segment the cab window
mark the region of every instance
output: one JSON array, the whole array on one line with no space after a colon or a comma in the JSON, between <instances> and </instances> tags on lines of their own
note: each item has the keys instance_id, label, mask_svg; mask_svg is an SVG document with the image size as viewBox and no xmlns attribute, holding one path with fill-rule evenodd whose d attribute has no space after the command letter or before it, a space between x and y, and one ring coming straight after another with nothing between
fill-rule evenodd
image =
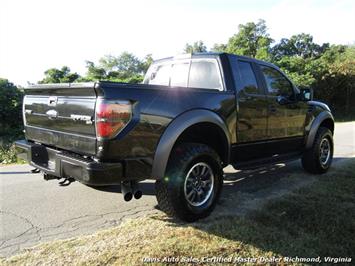
<instances>
[{"instance_id":1,"label":"cab window","mask_svg":"<svg viewBox=\"0 0 355 266\"><path fill-rule=\"evenodd\" d=\"M292 84L289 81L282 73L275 69L271 67L260 65L261 71L265 79L266 84L269 95L275 96L279 96L279 95L287 97L293 97L294 93Z\"/></svg>"},{"instance_id":2,"label":"cab window","mask_svg":"<svg viewBox=\"0 0 355 266\"><path fill-rule=\"evenodd\" d=\"M221 90L223 89L222 85L222 81L218 64L217 60L213 59L193 59L191 63L190 73L189 76L188 87L193 88L213 89L217 90Z\"/></svg>"},{"instance_id":3,"label":"cab window","mask_svg":"<svg viewBox=\"0 0 355 266\"><path fill-rule=\"evenodd\" d=\"M239 61L238 63L239 71L238 73L240 77L241 83L241 90L244 90L245 93L252 94L258 94L259 92L257 82L254 71L253 71L251 63L244 61Z\"/></svg>"},{"instance_id":4,"label":"cab window","mask_svg":"<svg viewBox=\"0 0 355 266\"><path fill-rule=\"evenodd\" d=\"M143 82L144 84L161 85L173 87L183 87L205 89L223 90L221 73L217 59L210 58L212 59L202 59L182 60L172 61L161 64L152 65L148 71Z\"/></svg>"},{"instance_id":5,"label":"cab window","mask_svg":"<svg viewBox=\"0 0 355 266\"><path fill-rule=\"evenodd\" d=\"M187 87L188 81L189 70L190 66L190 62L188 61L178 61L173 64L172 69L171 75L170 86L175 87Z\"/></svg>"},{"instance_id":6,"label":"cab window","mask_svg":"<svg viewBox=\"0 0 355 266\"><path fill-rule=\"evenodd\" d=\"M158 85L169 86L171 70L171 64L163 64L159 65L152 65L152 66L147 73L143 82L145 84Z\"/></svg>"}]
</instances>

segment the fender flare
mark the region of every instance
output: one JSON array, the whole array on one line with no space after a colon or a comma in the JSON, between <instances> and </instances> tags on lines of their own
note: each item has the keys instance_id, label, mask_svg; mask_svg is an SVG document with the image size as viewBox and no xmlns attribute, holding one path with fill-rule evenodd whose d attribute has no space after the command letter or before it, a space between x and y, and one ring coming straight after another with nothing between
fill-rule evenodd
<instances>
[{"instance_id":1,"label":"fender flare","mask_svg":"<svg viewBox=\"0 0 355 266\"><path fill-rule=\"evenodd\" d=\"M331 119L333 122L334 124L334 119L331 113L327 111L322 111L322 112L318 114L318 115L314 120L311 125L311 127L308 134L306 142L306 149L308 149L312 147L316 134L322 122L326 120L327 119Z\"/></svg>"},{"instance_id":2,"label":"fender flare","mask_svg":"<svg viewBox=\"0 0 355 266\"><path fill-rule=\"evenodd\" d=\"M155 179L160 179L164 177L166 168L171 151L178 138L186 129L195 124L205 122L212 123L218 126L224 133L228 143L228 162L230 157L230 135L228 130L222 118L215 113L211 111L202 109L195 109L184 113L175 118L168 126L162 135L157 145L154 157L152 171L152 177Z\"/></svg>"}]
</instances>

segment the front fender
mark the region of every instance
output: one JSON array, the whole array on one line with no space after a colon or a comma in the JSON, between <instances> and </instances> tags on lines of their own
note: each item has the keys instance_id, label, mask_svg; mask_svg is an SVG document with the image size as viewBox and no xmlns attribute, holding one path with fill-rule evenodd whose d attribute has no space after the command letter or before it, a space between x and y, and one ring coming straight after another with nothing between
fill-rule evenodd
<instances>
[{"instance_id":1,"label":"front fender","mask_svg":"<svg viewBox=\"0 0 355 266\"><path fill-rule=\"evenodd\" d=\"M317 116L313 121L310 128L309 132L307 136L306 145L306 149L311 148L313 144L316 134L320 125L327 119L331 119L333 122L334 124L334 119L332 115L329 111L322 111L322 112L317 115Z\"/></svg>"},{"instance_id":2,"label":"front fender","mask_svg":"<svg viewBox=\"0 0 355 266\"><path fill-rule=\"evenodd\" d=\"M230 141L231 137L229 132L222 118L212 111L199 109L195 109L184 113L175 118L168 126L161 137L159 141L155 152L152 170L152 177L155 179L160 179L164 177L166 168L171 151L178 138L186 129L195 124L203 122L207 122L212 123L220 127L223 131L227 139L228 145L228 162L230 157Z\"/></svg>"}]
</instances>

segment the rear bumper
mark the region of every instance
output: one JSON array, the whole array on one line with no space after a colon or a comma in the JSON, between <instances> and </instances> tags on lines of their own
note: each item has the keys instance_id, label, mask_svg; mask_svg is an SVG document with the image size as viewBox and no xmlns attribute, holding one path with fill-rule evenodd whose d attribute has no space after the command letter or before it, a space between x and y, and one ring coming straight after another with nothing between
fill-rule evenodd
<instances>
[{"instance_id":1,"label":"rear bumper","mask_svg":"<svg viewBox=\"0 0 355 266\"><path fill-rule=\"evenodd\" d=\"M73 178L85 184L95 186L117 184L127 179L124 174L125 162L106 163L100 162L74 154L50 148L43 145L37 144L25 140L15 141L16 151L18 157L27 161L33 166L48 174L62 178Z\"/></svg>"}]
</instances>

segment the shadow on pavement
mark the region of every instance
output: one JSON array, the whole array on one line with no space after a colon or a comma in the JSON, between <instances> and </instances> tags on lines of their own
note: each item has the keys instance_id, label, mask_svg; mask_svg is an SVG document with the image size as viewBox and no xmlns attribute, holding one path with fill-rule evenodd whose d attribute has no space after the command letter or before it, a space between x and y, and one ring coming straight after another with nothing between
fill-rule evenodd
<instances>
[{"instance_id":1,"label":"shadow on pavement","mask_svg":"<svg viewBox=\"0 0 355 266\"><path fill-rule=\"evenodd\" d=\"M11 171L7 172L0 172L0 175L9 175L24 174L28 174L32 172L29 171Z\"/></svg>"},{"instance_id":2,"label":"shadow on pavement","mask_svg":"<svg viewBox=\"0 0 355 266\"><path fill-rule=\"evenodd\" d=\"M287 164L282 164L272 165L251 170L243 170L233 173L224 173L224 189L223 193L232 193L238 191L246 191L251 192L271 185L276 182L286 174L294 173L294 171L304 171L296 162L292 162ZM144 182L138 183L144 195L155 195L154 181L152 182ZM91 187L94 189L99 190L104 192L115 193L121 193L121 189L120 185L110 185L112 186L107 186Z\"/></svg>"},{"instance_id":3,"label":"shadow on pavement","mask_svg":"<svg viewBox=\"0 0 355 266\"><path fill-rule=\"evenodd\" d=\"M306 173L302 168L300 160L294 161L284 163L280 163L263 166L255 169L247 170L233 171L233 173L229 172L225 172L224 177L224 185L222 195L224 197L239 191L251 193L271 186L282 178L291 174L300 173ZM140 182L139 185L144 195L155 195L154 181ZM91 187L94 189L110 193L121 193L121 189L120 185L112 185L110 186ZM333 163L346 158L333 158Z\"/></svg>"}]
</instances>

